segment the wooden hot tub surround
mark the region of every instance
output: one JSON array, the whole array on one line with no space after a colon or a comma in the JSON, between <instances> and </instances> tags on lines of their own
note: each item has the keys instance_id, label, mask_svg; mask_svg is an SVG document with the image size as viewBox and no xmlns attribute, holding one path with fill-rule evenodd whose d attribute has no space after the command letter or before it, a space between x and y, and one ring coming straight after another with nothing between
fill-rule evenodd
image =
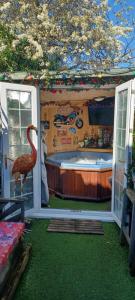
<instances>
[{"instance_id":1,"label":"wooden hot tub surround","mask_svg":"<svg viewBox=\"0 0 135 300\"><path fill-rule=\"evenodd\" d=\"M111 198L111 186L108 178L112 176L112 168L108 166L107 168L96 169L89 169L85 168L73 169L72 168L68 169L62 167L46 161L46 165L48 181L49 190L59 196L64 198L75 199L90 201L103 201Z\"/></svg>"}]
</instances>

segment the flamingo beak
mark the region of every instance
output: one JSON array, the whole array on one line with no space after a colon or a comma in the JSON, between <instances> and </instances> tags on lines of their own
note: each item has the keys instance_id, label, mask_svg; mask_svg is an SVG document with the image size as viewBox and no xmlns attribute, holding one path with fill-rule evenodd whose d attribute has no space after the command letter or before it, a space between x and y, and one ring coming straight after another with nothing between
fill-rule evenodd
<instances>
[{"instance_id":1,"label":"flamingo beak","mask_svg":"<svg viewBox=\"0 0 135 300\"><path fill-rule=\"evenodd\" d=\"M38 130L34 125L33 128L35 131L38 136Z\"/></svg>"}]
</instances>

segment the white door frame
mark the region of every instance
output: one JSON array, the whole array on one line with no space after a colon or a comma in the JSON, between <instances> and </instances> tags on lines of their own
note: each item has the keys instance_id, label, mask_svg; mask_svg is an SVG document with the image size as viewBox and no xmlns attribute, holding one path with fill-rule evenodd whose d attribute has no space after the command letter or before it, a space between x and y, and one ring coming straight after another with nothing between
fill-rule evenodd
<instances>
[{"instance_id":1,"label":"white door frame","mask_svg":"<svg viewBox=\"0 0 135 300\"><path fill-rule=\"evenodd\" d=\"M106 221L110 222L113 221L112 213L104 211L90 211L62 209L53 209L47 208L45 209L41 208L41 175L40 152L40 103L39 90L32 86L28 85L17 84L7 83L0 82L0 90L2 114L2 126L4 134L3 142L4 154L8 156L8 121L6 117L7 113L7 101L3 101L6 97L6 89L9 89L19 91L28 91L32 93L35 105L35 110L33 106L32 115L33 124L38 128L39 132L38 137L38 142L34 139L34 143L38 149L37 162L34 168L33 173L34 184L33 188L34 198L34 208L25 211L25 215L34 218L65 218L88 219L94 219ZM9 183L7 186L7 182L9 182L9 172L5 168L4 173L4 183L5 197L9 197L10 190L9 189ZM3 159L3 165L4 163L4 157Z\"/></svg>"},{"instance_id":2,"label":"white door frame","mask_svg":"<svg viewBox=\"0 0 135 300\"><path fill-rule=\"evenodd\" d=\"M110 212L100 211L84 211L57 209L42 209L38 210L33 213L33 217L42 218L70 218L89 219L95 219L110 222L116 221L120 228L121 224L121 220L118 219L114 212L114 177L115 155L115 148L116 134L115 130L116 126L117 106L115 106L114 132L113 151L113 166L112 187L112 195L111 206L111 210ZM133 108L135 104L135 80L131 80L121 85L116 88L115 99L116 102L117 100L117 96L119 92L123 90L128 89L128 100L127 100L129 105L127 107L127 121L126 140L126 154L125 171L127 168L127 163L129 159L129 154L131 158L131 156L132 138L133 140L132 131L133 128L134 110ZM125 183L126 185L126 181L125 179Z\"/></svg>"},{"instance_id":3,"label":"white door frame","mask_svg":"<svg viewBox=\"0 0 135 300\"><path fill-rule=\"evenodd\" d=\"M126 131L125 150L125 173L126 173L128 166L129 160L131 160L132 148L132 142L133 138L132 134L133 130L134 110L134 105L135 93L134 95L135 89L135 80L131 80L127 82L122 84L117 87L116 88L115 99L115 103L116 103L118 96L119 92L126 90L128 90L127 104L127 108L126 127ZM113 168L112 177L112 199L111 208L113 219L115 220L119 227L121 227L121 221L117 216L115 213L114 208L114 193L115 195L114 186L115 167L116 157L115 145L116 143L116 135L117 109L117 105L115 105L114 127L114 133L113 152L113 165L112 170ZM124 187L125 189L127 181L125 176L124 181L123 189Z\"/></svg>"},{"instance_id":4,"label":"white door frame","mask_svg":"<svg viewBox=\"0 0 135 300\"><path fill-rule=\"evenodd\" d=\"M38 200L39 199L41 198L41 183L40 154L40 110L39 93L38 89L35 87L30 85L26 85L11 83L0 82L0 87L1 109L2 128L3 136L3 155L4 153L3 159L3 174L4 182L3 187L4 193L4 197L10 197L9 173L8 166L6 170L5 165L5 158L4 156L7 155L8 157L8 127L7 110L6 91L9 90L22 91L27 92L31 92L32 108L32 122L38 129L39 133L37 138L35 134L33 137L33 141L35 146L38 151L37 152L37 161L36 165L33 170L33 193L34 197L33 202L34 207L33 210L40 208L41 206ZM8 160L7 163L8 165Z\"/></svg>"},{"instance_id":5,"label":"white door frame","mask_svg":"<svg viewBox=\"0 0 135 300\"><path fill-rule=\"evenodd\" d=\"M34 208L27 211L26 212L26 216L28 216L36 218L57 218L55 217L62 218L69 218L90 219L96 219L106 221L117 221L113 212L114 203L112 203L112 210L111 212L101 211L85 211L81 210L81 211L76 210L52 209L48 208L44 209L41 208L41 179L40 156L40 134L38 136L38 145L39 149L37 159L37 163L33 171L36 176L32 176L34 177ZM33 94L34 99L36 107L36 112L33 108L32 113L32 118L40 133L40 112L39 92L35 87L27 85L15 84L9 83L5 83L1 82L0 85L1 95L1 99L6 99L6 89L14 89L20 91L31 91ZM4 117L2 117L3 129L8 129L6 121L7 122ZM4 113L6 114L7 110L6 103L5 106L3 105ZM122 85L124 86L122 87L129 86L129 82ZM6 151L9 150L5 147L7 147L7 141L6 144L4 144ZM37 141L35 140L34 142L37 147ZM129 99L131 96L131 92L129 92ZM114 166L114 162L115 160L113 158L113 168ZM7 176L6 180L8 180L8 174L6 174ZM118 87L117 91L122 88ZM131 103L133 101L133 97L132 99ZM131 140L131 135L130 137L130 142ZM114 185L114 183L111 184ZM115 136L114 139L115 141Z\"/></svg>"}]
</instances>

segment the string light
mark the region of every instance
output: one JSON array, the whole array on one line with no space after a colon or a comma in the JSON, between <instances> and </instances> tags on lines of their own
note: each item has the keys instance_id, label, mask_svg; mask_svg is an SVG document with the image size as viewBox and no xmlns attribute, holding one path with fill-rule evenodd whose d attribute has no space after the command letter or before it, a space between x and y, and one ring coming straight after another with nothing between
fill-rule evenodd
<instances>
[{"instance_id":1,"label":"string light","mask_svg":"<svg viewBox=\"0 0 135 300\"><path fill-rule=\"evenodd\" d=\"M55 77L40 80L40 76L38 76L38 80L36 75L29 73L25 75L23 79L19 80L17 77L17 79L20 83L24 83L24 80L26 85L27 80L28 81L32 81L32 84L39 87L41 89L45 89L52 92L53 94L58 93L56 92L62 93L63 88L62 85L66 89L67 86L68 91L76 91L80 92L84 90L88 90L89 86L99 89L98 88L105 85L114 84L114 86L116 86L129 80L134 78L135 76L135 69L132 68L132 73L131 70L126 71L124 69L123 72L119 73L119 75L109 73L109 71L104 74L101 72L94 76L89 74L82 75L77 73L72 75L68 74L64 74L60 75L55 78ZM16 80L14 77L6 73L2 73L4 74L0 74L0 81L6 81L15 82Z\"/></svg>"}]
</instances>

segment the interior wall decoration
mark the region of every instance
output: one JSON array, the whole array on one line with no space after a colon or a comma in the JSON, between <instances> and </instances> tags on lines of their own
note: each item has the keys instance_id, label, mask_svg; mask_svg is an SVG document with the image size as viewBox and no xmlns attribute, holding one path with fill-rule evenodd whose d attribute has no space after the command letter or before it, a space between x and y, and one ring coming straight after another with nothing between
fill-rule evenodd
<instances>
[{"instance_id":1,"label":"interior wall decoration","mask_svg":"<svg viewBox=\"0 0 135 300\"><path fill-rule=\"evenodd\" d=\"M65 102L68 104L64 105L66 104L59 105L61 104L58 104L57 109L57 114L66 115L70 114L73 110L71 107L70 102Z\"/></svg>"},{"instance_id":2,"label":"interior wall decoration","mask_svg":"<svg viewBox=\"0 0 135 300\"><path fill-rule=\"evenodd\" d=\"M78 116L79 112L73 111L69 114L67 115L56 114L54 117L54 124L56 127L60 127L62 124L65 125L70 125L74 124L77 116Z\"/></svg>"},{"instance_id":3,"label":"interior wall decoration","mask_svg":"<svg viewBox=\"0 0 135 300\"><path fill-rule=\"evenodd\" d=\"M65 128L60 128L62 129L57 129L57 136L60 137L68 135L67 134L67 129Z\"/></svg>"},{"instance_id":4,"label":"interior wall decoration","mask_svg":"<svg viewBox=\"0 0 135 300\"><path fill-rule=\"evenodd\" d=\"M83 127L83 120L81 118L77 118L75 124L79 130L80 129Z\"/></svg>"},{"instance_id":5,"label":"interior wall decoration","mask_svg":"<svg viewBox=\"0 0 135 300\"><path fill-rule=\"evenodd\" d=\"M71 144L72 143L72 139L69 137L63 137L65 138L61 138L61 144L67 145L65 144Z\"/></svg>"},{"instance_id":6,"label":"interior wall decoration","mask_svg":"<svg viewBox=\"0 0 135 300\"><path fill-rule=\"evenodd\" d=\"M52 99L53 103L49 102L49 96L47 99L48 105L41 105L41 120L44 121L49 120L50 124L50 128L46 130L47 134L46 140L48 152L48 155L57 152L62 152L71 151L82 150L81 147L83 147L84 151L90 151L90 148L94 149L97 148L104 148L111 149L113 140L113 126L101 125L93 125L89 124L88 107L89 102L91 98L85 98L81 100L78 96L78 100L74 100L74 92L73 95L73 100L69 101L65 100L65 106L62 99L60 106L60 100L55 101ZM68 115L74 111L78 113L73 124L58 123L59 128L54 124L54 120L55 116L59 114L67 117ZM112 91L104 93L102 91L97 93L98 98L103 95L108 98L112 96ZM78 118L83 121L83 126L80 128L77 127L75 123ZM65 93L65 99L69 99L68 98ZM60 139L64 138L64 140ZM94 93L95 96L95 90Z\"/></svg>"},{"instance_id":7,"label":"interior wall decoration","mask_svg":"<svg viewBox=\"0 0 135 300\"><path fill-rule=\"evenodd\" d=\"M70 133L75 134L76 134L76 128L72 127L70 127L69 130Z\"/></svg>"}]
</instances>

